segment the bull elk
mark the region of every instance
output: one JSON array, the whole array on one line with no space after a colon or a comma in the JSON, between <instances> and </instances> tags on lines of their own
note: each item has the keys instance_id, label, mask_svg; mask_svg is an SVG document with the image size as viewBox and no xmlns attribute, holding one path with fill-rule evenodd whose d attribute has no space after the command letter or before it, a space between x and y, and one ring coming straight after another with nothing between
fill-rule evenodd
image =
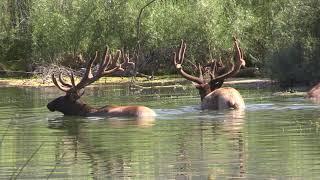
<instances>
[{"instance_id":1,"label":"bull elk","mask_svg":"<svg viewBox=\"0 0 320 180\"><path fill-rule=\"evenodd\" d=\"M208 82L204 79L202 71L203 67L199 64L198 71L199 69L199 77L192 76L184 71L182 67L182 62L183 64L186 48L186 44L182 41L179 49L177 53L175 51L173 54L173 60L176 70L186 79L192 82L198 90L201 98L201 108L204 109L220 110L221 109L245 109L245 104L243 99L239 92L235 89L230 87L222 87L224 80L233 76L238 73L241 67L246 65L242 53L237 40L234 36L234 48L235 52L234 59L235 63L231 63L231 67L222 74L218 74L215 66L212 66L209 73L210 77L210 81Z\"/></svg>"},{"instance_id":2,"label":"bull elk","mask_svg":"<svg viewBox=\"0 0 320 180\"><path fill-rule=\"evenodd\" d=\"M92 67L96 60L98 55L97 51L94 57L90 59L86 66L84 74L81 79L77 84L74 77L72 72L69 73L70 82L66 82L62 77L62 73L60 73L57 79L53 73L52 76L52 80L56 87L62 91L66 93L66 95L57 98L47 104L47 108L51 111L59 111L65 115L78 116L118 116L141 117L155 117L155 112L151 109L144 106L109 106L109 105L99 108L92 107L88 105L84 102L79 99L84 93L84 88L92 83L96 81L103 76L107 76L116 71L122 71L124 70L121 66L124 62L122 64L118 64L119 58L124 57L119 49L114 56L107 49L105 52L104 57L99 63L98 70L94 73L92 73Z\"/></svg>"},{"instance_id":3,"label":"bull elk","mask_svg":"<svg viewBox=\"0 0 320 180\"><path fill-rule=\"evenodd\" d=\"M310 89L307 93L307 98L308 98L317 103L320 103L320 83L317 84Z\"/></svg>"}]
</instances>

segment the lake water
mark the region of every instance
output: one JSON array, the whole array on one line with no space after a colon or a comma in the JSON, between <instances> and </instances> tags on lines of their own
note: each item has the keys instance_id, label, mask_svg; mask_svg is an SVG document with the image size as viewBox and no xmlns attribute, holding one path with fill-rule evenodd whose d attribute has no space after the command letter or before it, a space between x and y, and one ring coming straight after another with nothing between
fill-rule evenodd
<instances>
[{"instance_id":1,"label":"lake water","mask_svg":"<svg viewBox=\"0 0 320 180\"><path fill-rule=\"evenodd\" d=\"M301 97L278 97L272 96L272 89L259 88L238 88L245 99L247 107L244 112L230 111L201 111L198 106L200 100L196 90L190 86L184 87L178 86L174 88L170 87L139 90L129 90L127 85L121 86L106 86L87 88L83 99L90 104L96 106L102 106L108 104L121 105L134 104L147 106L155 110L158 116L154 122L140 122L133 119L115 118L99 118L65 117L57 112L49 112L46 107L47 103L56 97L64 94L56 88L0 88L0 179L162 179L191 179L195 180L222 179L315 179L320 177L320 106L313 103Z\"/></svg>"}]
</instances>

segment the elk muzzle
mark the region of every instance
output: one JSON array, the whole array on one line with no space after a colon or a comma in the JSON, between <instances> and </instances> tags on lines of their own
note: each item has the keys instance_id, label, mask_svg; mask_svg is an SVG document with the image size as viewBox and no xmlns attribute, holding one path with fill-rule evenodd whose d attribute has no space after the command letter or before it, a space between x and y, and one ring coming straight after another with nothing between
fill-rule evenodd
<instances>
[{"instance_id":1,"label":"elk muzzle","mask_svg":"<svg viewBox=\"0 0 320 180\"><path fill-rule=\"evenodd\" d=\"M59 97L53 100L47 104L47 108L52 112L57 110L60 108L58 107L63 107L64 105L65 104L66 104L65 96L60 96L62 97Z\"/></svg>"},{"instance_id":2,"label":"elk muzzle","mask_svg":"<svg viewBox=\"0 0 320 180\"><path fill-rule=\"evenodd\" d=\"M47 104L47 108L52 112L56 111L55 110L54 105L53 107L52 102L51 102Z\"/></svg>"}]
</instances>

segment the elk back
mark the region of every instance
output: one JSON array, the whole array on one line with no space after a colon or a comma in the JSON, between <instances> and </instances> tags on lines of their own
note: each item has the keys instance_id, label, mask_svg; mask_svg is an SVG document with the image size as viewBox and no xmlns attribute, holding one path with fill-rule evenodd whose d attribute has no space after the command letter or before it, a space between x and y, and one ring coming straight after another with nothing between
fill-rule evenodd
<instances>
[{"instance_id":1,"label":"elk back","mask_svg":"<svg viewBox=\"0 0 320 180\"><path fill-rule=\"evenodd\" d=\"M245 108L245 104L243 99L239 92L235 89L230 87L224 87L213 91L212 92L205 96L201 104L201 108L204 109L220 110L223 109L243 109Z\"/></svg>"}]
</instances>

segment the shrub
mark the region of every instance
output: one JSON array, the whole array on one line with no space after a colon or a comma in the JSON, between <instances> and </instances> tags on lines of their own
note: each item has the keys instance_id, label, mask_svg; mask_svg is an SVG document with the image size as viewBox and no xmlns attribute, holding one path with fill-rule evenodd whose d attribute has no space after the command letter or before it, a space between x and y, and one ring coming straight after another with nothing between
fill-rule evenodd
<instances>
[{"instance_id":1,"label":"shrub","mask_svg":"<svg viewBox=\"0 0 320 180\"><path fill-rule=\"evenodd\" d=\"M306 85L314 82L320 80L320 46L319 39L315 38L309 38L303 41L293 43L290 47L282 48L277 51L270 54L265 62L267 73L272 79L279 81L281 86L286 87L290 87L296 84Z\"/></svg>"}]
</instances>

